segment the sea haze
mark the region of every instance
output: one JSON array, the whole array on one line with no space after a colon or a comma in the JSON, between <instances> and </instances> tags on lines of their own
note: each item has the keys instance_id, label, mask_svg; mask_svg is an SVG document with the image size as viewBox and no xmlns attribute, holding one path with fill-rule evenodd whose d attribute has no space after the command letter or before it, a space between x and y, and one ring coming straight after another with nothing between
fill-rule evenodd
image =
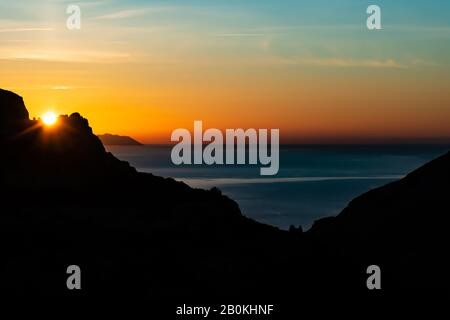
<instances>
[{"instance_id":1,"label":"sea haze","mask_svg":"<svg viewBox=\"0 0 450 320\"><path fill-rule=\"evenodd\" d=\"M298 146L281 146L280 151L280 169L278 175L269 177L259 175L259 165L208 166L204 165L176 166L172 164L170 156L171 146L146 145L144 146L107 146L106 148L118 158L129 162L140 171L177 179L186 183L193 187L204 188L218 187L222 192L238 202L243 214L258 221L286 229L291 225L302 225L304 229L308 229L314 221L322 217L336 215L355 197L369 190L398 179L427 162L450 150L450 145L364 145L326 146L322 145Z\"/></svg>"}]
</instances>

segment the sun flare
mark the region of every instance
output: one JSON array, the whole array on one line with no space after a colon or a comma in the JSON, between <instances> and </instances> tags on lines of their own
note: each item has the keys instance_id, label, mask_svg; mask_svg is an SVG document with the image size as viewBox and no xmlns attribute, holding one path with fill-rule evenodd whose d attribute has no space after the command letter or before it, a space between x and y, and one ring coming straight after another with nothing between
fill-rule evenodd
<instances>
[{"instance_id":1,"label":"sun flare","mask_svg":"<svg viewBox=\"0 0 450 320\"><path fill-rule=\"evenodd\" d=\"M50 126L54 125L57 121L57 115L53 112L47 112L42 116L42 120L45 125Z\"/></svg>"}]
</instances>

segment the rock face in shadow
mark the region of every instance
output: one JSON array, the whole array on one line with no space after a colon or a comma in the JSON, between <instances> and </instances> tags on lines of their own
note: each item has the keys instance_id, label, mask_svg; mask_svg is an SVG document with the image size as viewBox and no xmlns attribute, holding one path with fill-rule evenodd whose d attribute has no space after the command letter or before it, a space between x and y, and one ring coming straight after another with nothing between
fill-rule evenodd
<instances>
[{"instance_id":1,"label":"rock face in shadow","mask_svg":"<svg viewBox=\"0 0 450 320\"><path fill-rule=\"evenodd\" d=\"M138 172L127 163L106 152L99 138L94 135L86 119L76 113L69 116L61 116L54 127L44 127L40 121L30 120L21 97L5 91L0 91L0 108L1 120L0 197L1 203L0 230L3 262L0 266L2 277L1 287L12 296L80 296L93 299L101 297L132 297L165 299L236 298L263 297L269 303L280 302L281 297L289 297L295 304L308 298L343 300L368 294L366 283L368 265L379 264L383 271L383 286L389 292L411 288L444 291L447 287L444 257L448 255L444 241L448 240L449 188L450 155L446 155L432 162L399 181L367 193L356 199L337 217L318 221L307 234L298 229L288 232L256 222L243 216L237 204L216 189L208 190L193 189L181 182ZM82 272L82 291L69 291L66 286L66 267L79 264Z\"/></svg>"}]
</instances>

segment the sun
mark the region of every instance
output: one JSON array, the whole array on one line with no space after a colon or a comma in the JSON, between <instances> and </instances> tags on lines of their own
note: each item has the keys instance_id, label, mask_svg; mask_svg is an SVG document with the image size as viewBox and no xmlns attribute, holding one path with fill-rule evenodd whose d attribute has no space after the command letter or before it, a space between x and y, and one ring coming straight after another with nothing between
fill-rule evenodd
<instances>
[{"instance_id":1,"label":"sun","mask_svg":"<svg viewBox=\"0 0 450 320\"><path fill-rule=\"evenodd\" d=\"M42 120L45 125L50 126L54 125L57 121L57 115L53 112L47 112L42 116Z\"/></svg>"}]
</instances>

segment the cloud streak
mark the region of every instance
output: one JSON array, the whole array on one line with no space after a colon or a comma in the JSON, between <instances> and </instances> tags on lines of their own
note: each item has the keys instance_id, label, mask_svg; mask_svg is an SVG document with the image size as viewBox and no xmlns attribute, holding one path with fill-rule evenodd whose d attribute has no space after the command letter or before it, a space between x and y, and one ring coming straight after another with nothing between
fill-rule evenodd
<instances>
[{"instance_id":1,"label":"cloud streak","mask_svg":"<svg viewBox=\"0 0 450 320\"><path fill-rule=\"evenodd\" d=\"M355 68L359 67L362 68L399 68L397 69L407 68L408 66L400 63L394 59L362 59L342 58L334 57L330 58L304 57L298 58L276 58L272 59L269 63L282 65L299 65L321 67Z\"/></svg>"},{"instance_id":2,"label":"cloud streak","mask_svg":"<svg viewBox=\"0 0 450 320\"><path fill-rule=\"evenodd\" d=\"M66 51L58 50L34 50L27 52L18 51L2 52L0 50L0 58L4 60L26 60L50 62L59 62L98 63L102 64L109 63L114 63L129 62L132 58L131 54L118 52L106 51L88 51L64 50Z\"/></svg>"},{"instance_id":3,"label":"cloud streak","mask_svg":"<svg viewBox=\"0 0 450 320\"><path fill-rule=\"evenodd\" d=\"M90 19L95 20L111 20L124 19L136 17L146 15L146 14L159 12L168 11L174 9L171 7L151 7L153 8L148 8L132 9L122 10L103 15L97 16Z\"/></svg>"},{"instance_id":4,"label":"cloud streak","mask_svg":"<svg viewBox=\"0 0 450 320\"><path fill-rule=\"evenodd\" d=\"M267 35L263 33L225 33L223 34L216 34L217 37L263 37Z\"/></svg>"},{"instance_id":5,"label":"cloud streak","mask_svg":"<svg viewBox=\"0 0 450 320\"><path fill-rule=\"evenodd\" d=\"M53 31L56 29L48 27L43 27L39 28L39 27L37 28L8 28L0 29L0 33L17 32L36 32L49 31Z\"/></svg>"},{"instance_id":6,"label":"cloud streak","mask_svg":"<svg viewBox=\"0 0 450 320\"><path fill-rule=\"evenodd\" d=\"M383 60L373 59L355 59L333 58L308 58L304 59L300 59L299 63L316 66L337 67L355 67L378 68L406 68L406 66L397 62L395 59L387 59Z\"/></svg>"}]
</instances>

